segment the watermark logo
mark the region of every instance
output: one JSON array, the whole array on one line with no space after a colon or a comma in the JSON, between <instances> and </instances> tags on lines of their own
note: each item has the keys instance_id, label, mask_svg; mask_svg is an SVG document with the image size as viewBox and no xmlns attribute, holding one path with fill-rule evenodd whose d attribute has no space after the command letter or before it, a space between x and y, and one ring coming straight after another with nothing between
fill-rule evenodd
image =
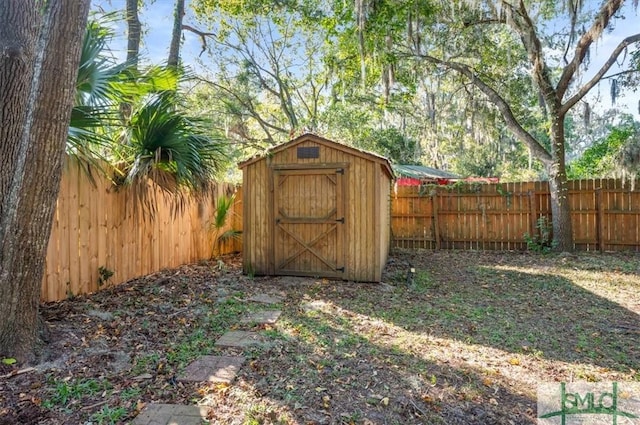
<instances>
[{"instance_id":1,"label":"watermark logo","mask_svg":"<svg viewBox=\"0 0 640 425\"><path fill-rule=\"evenodd\" d=\"M585 382L567 383L549 383L538 386L538 425L640 425L640 383L630 382L609 382L589 383Z\"/></svg>"}]
</instances>

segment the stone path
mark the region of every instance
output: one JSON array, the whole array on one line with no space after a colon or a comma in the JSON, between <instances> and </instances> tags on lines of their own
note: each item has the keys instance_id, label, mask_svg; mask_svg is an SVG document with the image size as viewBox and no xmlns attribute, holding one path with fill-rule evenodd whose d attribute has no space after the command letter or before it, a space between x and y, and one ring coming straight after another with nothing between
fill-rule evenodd
<instances>
[{"instance_id":1,"label":"stone path","mask_svg":"<svg viewBox=\"0 0 640 425\"><path fill-rule=\"evenodd\" d=\"M148 404L133 421L131 425L201 425L207 416L208 407L204 406L193 406L164 404Z\"/></svg>"},{"instance_id":2,"label":"stone path","mask_svg":"<svg viewBox=\"0 0 640 425\"><path fill-rule=\"evenodd\" d=\"M239 348L247 348L253 346L259 345L263 342L257 332L243 331L229 331L221 336L214 344L214 345L218 347Z\"/></svg>"},{"instance_id":3,"label":"stone path","mask_svg":"<svg viewBox=\"0 0 640 425\"><path fill-rule=\"evenodd\" d=\"M264 310L248 314L248 315L241 319L241 323L246 323L269 324L275 324L281 314L281 311L275 310Z\"/></svg>"},{"instance_id":4,"label":"stone path","mask_svg":"<svg viewBox=\"0 0 640 425\"><path fill-rule=\"evenodd\" d=\"M248 301L249 301L266 304L275 304L279 303L283 301L283 297L281 297L276 295L262 294L258 294L260 295L255 295L248 299Z\"/></svg>"},{"instance_id":5,"label":"stone path","mask_svg":"<svg viewBox=\"0 0 640 425\"><path fill-rule=\"evenodd\" d=\"M242 365L245 361L245 358L240 356L202 356L185 368L185 370L179 375L177 380L183 382L216 382L231 383Z\"/></svg>"},{"instance_id":6,"label":"stone path","mask_svg":"<svg viewBox=\"0 0 640 425\"><path fill-rule=\"evenodd\" d=\"M202 356L185 368L177 380L183 382L216 382L231 383L244 363L246 358L240 356ZM195 406L164 404L152 404L146 406L137 417L133 420L132 425L199 425L206 422L208 407L204 406ZM229 331L220 337L214 345L218 347L243 348L259 345L263 342L258 332L242 331ZM241 323L275 324L281 314L280 310L263 310L249 314L241 319ZM250 297L249 301L270 305L282 302L283 297L274 295L263 294Z\"/></svg>"}]
</instances>

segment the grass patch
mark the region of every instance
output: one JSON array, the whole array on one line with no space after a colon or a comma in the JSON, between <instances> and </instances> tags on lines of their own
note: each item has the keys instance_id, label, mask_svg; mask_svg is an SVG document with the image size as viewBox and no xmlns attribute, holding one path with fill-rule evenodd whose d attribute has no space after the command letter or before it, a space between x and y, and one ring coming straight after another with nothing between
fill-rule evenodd
<instances>
[{"instance_id":1,"label":"grass patch","mask_svg":"<svg viewBox=\"0 0 640 425\"><path fill-rule=\"evenodd\" d=\"M117 407L103 406L100 410L92 414L90 417L91 422L97 425L114 425L120 423L122 419L128 415L128 410L123 407Z\"/></svg>"},{"instance_id":2,"label":"grass patch","mask_svg":"<svg viewBox=\"0 0 640 425\"><path fill-rule=\"evenodd\" d=\"M107 392L112 389L112 385L106 380L89 379L67 380L55 379L49 382L50 392L49 397L43 401L42 406L48 409L60 408L67 409L73 404L77 404L84 399L100 393Z\"/></svg>"}]
</instances>

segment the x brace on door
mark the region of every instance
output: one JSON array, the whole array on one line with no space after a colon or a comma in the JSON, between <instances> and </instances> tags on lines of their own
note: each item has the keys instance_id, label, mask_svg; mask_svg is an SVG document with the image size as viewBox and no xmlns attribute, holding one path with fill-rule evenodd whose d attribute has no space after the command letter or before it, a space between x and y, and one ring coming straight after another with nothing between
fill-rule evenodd
<instances>
[{"instance_id":1,"label":"x brace on door","mask_svg":"<svg viewBox=\"0 0 640 425\"><path fill-rule=\"evenodd\" d=\"M285 266L290 263L302 254L307 251L312 254L325 264L332 270L337 270L337 265L333 263L311 247L316 244L321 240L329 235L331 232L336 230L338 224L333 224L330 228L318 236L308 243L305 242L296 235L288 230L284 227L278 224L279 228L287 234L303 247L279 265L279 269L284 269Z\"/></svg>"}]
</instances>

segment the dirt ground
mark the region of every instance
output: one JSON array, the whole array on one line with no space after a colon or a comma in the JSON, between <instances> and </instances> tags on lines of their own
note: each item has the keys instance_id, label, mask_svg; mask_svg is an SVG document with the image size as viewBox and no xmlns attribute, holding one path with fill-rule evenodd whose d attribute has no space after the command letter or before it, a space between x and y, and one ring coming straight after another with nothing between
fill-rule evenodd
<instances>
[{"instance_id":1,"label":"dirt ground","mask_svg":"<svg viewBox=\"0 0 640 425\"><path fill-rule=\"evenodd\" d=\"M536 386L542 382L619 380L640 382L640 257L632 254L539 255L524 253L396 251L390 259L381 283L357 283L293 277L252 277L241 275L240 258L232 256L164 271L89 295L41 306L47 329L47 342L41 349L41 362L28 370L25 365L0 365L0 424L128 424L147 403L201 404L208 407L208 422L219 424L536 424ZM190 362L204 354L242 354L248 358L233 384L180 384L175 377ZM244 314L266 308L247 300L257 294L280 295L284 301L268 308L283 310L276 325L244 325L239 321ZM214 347L214 341L227 331L237 329L261 331L266 344L241 351Z\"/></svg>"}]
</instances>

